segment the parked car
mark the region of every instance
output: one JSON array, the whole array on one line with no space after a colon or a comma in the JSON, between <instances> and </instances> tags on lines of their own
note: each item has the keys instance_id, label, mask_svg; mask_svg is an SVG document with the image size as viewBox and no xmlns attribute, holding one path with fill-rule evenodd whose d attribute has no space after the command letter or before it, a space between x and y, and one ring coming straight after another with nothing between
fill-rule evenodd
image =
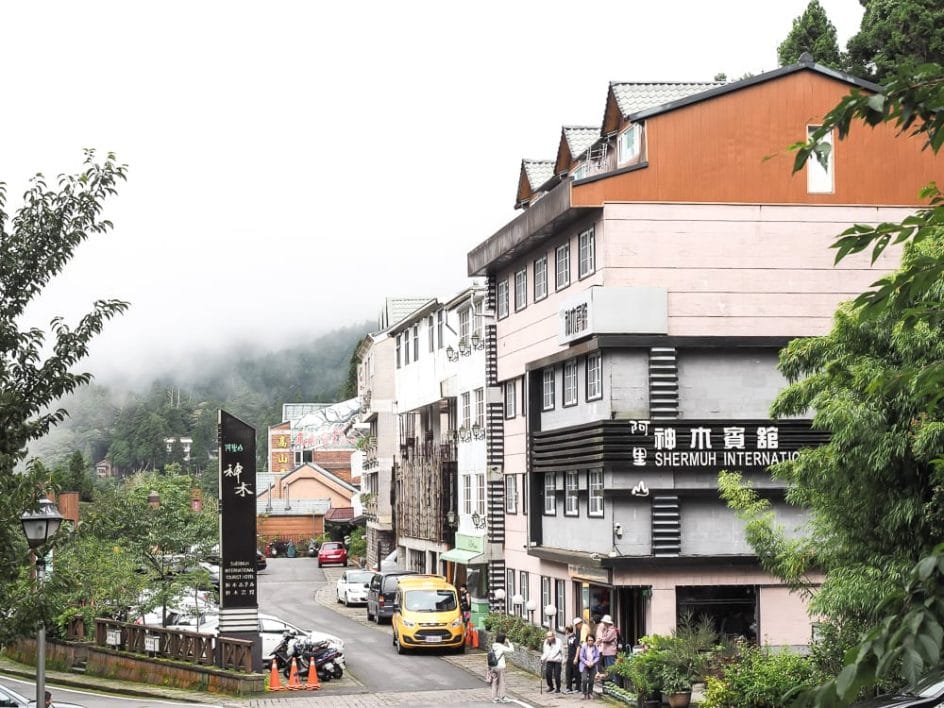
<instances>
[{"instance_id":1,"label":"parked car","mask_svg":"<svg viewBox=\"0 0 944 708\"><path fill-rule=\"evenodd\" d=\"M416 575L415 571L401 570L373 573L369 584L366 604L368 620L372 620L379 624L384 620L392 617L398 579L405 575Z\"/></svg>"},{"instance_id":2,"label":"parked car","mask_svg":"<svg viewBox=\"0 0 944 708\"><path fill-rule=\"evenodd\" d=\"M261 640L263 659L270 660L274 651L286 634L292 637L300 637L304 636L315 642L325 641L335 645L343 653L344 641L335 635L315 630L307 630L298 627L273 615L258 613L258 620L259 632ZM218 634L219 614L207 614L197 617L182 617L180 622L167 628L213 635Z\"/></svg>"},{"instance_id":3,"label":"parked car","mask_svg":"<svg viewBox=\"0 0 944 708\"><path fill-rule=\"evenodd\" d=\"M440 575L408 575L398 577L396 594L391 622L393 644L398 654L402 654L408 649L439 647L449 648L461 653L465 651L465 626L459 606L457 589Z\"/></svg>"},{"instance_id":4,"label":"parked car","mask_svg":"<svg viewBox=\"0 0 944 708\"><path fill-rule=\"evenodd\" d=\"M10 688L0 685L0 707L9 708L36 708L36 704L35 697L29 699ZM80 704L56 700L51 703L52 708L84 708ZM35 688L32 695L35 696Z\"/></svg>"},{"instance_id":5,"label":"parked car","mask_svg":"<svg viewBox=\"0 0 944 708\"><path fill-rule=\"evenodd\" d=\"M905 688L895 692L885 694L853 704L852 708L927 708L944 704L944 673L936 672L923 678L911 689Z\"/></svg>"},{"instance_id":6,"label":"parked car","mask_svg":"<svg viewBox=\"0 0 944 708\"><path fill-rule=\"evenodd\" d=\"M367 599L367 593L370 580L374 573L368 570L348 570L343 573L337 584L337 600L340 604L342 602L346 605L366 603Z\"/></svg>"},{"instance_id":7,"label":"parked car","mask_svg":"<svg viewBox=\"0 0 944 708\"><path fill-rule=\"evenodd\" d=\"M256 571L267 569L267 561L266 557L264 553L257 549L256 552Z\"/></svg>"},{"instance_id":8,"label":"parked car","mask_svg":"<svg viewBox=\"0 0 944 708\"><path fill-rule=\"evenodd\" d=\"M328 564L335 564L347 566L348 558L347 550L341 542L328 541L323 543L318 552L317 563L318 567Z\"/></svg>"}]
</instances>

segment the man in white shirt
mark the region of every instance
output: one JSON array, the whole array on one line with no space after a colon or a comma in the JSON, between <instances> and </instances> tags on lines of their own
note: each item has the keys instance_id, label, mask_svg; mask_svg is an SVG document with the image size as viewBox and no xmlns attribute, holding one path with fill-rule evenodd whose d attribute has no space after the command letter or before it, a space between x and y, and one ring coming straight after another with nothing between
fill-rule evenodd
<instances>
[{"instance_id":1,"label":"man in white shirt","mask_svg":"<svg viewBox=\"0 0 944 708\"><path fill-rule=\"evenodd\" d=\"M563 646L560 640L553 631L547 631L546 640L542 645L542 651L541 660L544 667L544 673L549 692L561 693L561 668L563 657Z\"/></svg>"}]
</instances>

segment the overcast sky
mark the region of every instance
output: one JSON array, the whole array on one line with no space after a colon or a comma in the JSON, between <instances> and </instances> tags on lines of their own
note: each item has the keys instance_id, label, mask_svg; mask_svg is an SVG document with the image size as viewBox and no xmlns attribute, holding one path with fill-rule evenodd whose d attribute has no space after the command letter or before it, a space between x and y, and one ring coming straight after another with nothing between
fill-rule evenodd
<instances>
[{"instance_id":1,"label":"overcast sky","mask_svg":"<svg viewBox=\"0 0 944 708\"><path fill-rule=\"evenodd\" d=\"M86 366L101 380L246 339L274 349L341 325L375 319L385 295L449 296L466 286L466 253L516 215L513 209L521 158L555 158L562 125L601 125L609 81L710 80L720 71L733 78L777 68L776 49L808 0L684 0L657 3L576 1L382 2L28 2L23 0L0 5L0 66L4 67L0 153L0 179L8 184L11 208L35 171L51 176L79 169L84 146L114 152L129 165L129 180L105 209L116 230L88 242L30 312L30 325L45 326L52 314L74 319L100 297L130 300L131 310L107 326ZM840 47L858 30L862 9L858 0L820 0L839 33Z\"/></svg>"}]
</instances>

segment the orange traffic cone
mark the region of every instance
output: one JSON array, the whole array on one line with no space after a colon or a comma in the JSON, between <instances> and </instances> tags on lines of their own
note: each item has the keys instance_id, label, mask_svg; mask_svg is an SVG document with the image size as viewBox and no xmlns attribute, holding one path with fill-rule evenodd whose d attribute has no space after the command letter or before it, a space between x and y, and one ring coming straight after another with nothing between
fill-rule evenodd
<instances>
[{"instance_id":1,"label":"orange traffic cone","mask_svg":"<svg viewBox=\"0 0 944 708\"><path fill-rule=\"evenodd\" d=\"M276 660L272 660L271 668L269 686L268 691L280 691L287 690L281 686Z\"/></svg>"},{"instance_id":2,"label":"orange traffic cone","mask_svg":"<svg viewBox=\"0 0 944 708\"><path fill-rule=\"evenodd\" d=\"M289 679L287 687L288 690L298 690L302 688L299 680L296 660L293 656L291 664Z\"/></svg>"},{"instance_id":3,"label":"orange traffic cone","mask_svg":"<svg viewBox=\"0 0 944 708\"><path fill-rule=\"evenodd\" d=\"M470 620L466 626L465 639L465 644L468 648L473 646L473 637L474 625Z\"/></svg>"},{"instance_id":4,"label":"orange traffic cone","mask_svg":"<svg viewBox=\"0 0 944 708\"><path fill-rule=\"evenodd\" d=\"M309 663L309 668L307 680L305 687L308 690L320 690L320 684L314 659L312 658Z\"/></svg>"},{"instance_id":5,"label":"orange traffic cone","mask_svg":"<svg viewBox=\"0 0 944 708\"><path fill-rule=\"evenodd\" d=\"M476 649L480 648L479 647L479 634L478 630L474 628L474 626L470 621L470 630L472 637L472 647Z\"/></svg>"}]
</instances>

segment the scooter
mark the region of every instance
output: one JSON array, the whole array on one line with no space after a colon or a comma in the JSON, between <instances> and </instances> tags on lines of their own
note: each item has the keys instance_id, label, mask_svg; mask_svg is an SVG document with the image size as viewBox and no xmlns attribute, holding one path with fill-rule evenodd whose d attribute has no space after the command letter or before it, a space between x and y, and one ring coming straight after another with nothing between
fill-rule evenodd
<instances>
[{"instance_id":1,"label":"scooter","mask_svg":"<svg viewBox=\"0 0 944 708\"><path fill-rule=\"evenodd\" d=\"M297 637L289 632L284 635L282 640L276 647L273 652L277 667L287 678L290 676L292 659L296 660L296 668L301 677L308 674L310 663L314 661L317 674L320 681L327 682L333 678L340 679L343 675L345 666L343 654L334 644L325 641L314 642L306 637Z\"/></svg>"}]
</instances>

